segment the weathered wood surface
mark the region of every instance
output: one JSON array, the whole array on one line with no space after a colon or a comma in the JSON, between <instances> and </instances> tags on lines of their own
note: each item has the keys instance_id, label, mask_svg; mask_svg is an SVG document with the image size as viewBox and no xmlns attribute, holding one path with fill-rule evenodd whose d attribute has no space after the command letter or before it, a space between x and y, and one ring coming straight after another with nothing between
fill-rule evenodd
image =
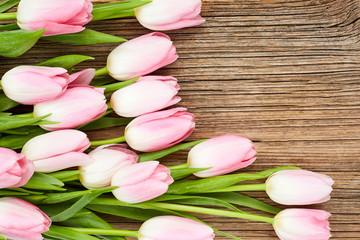
<instances>
[{"instance_id":1,"label":"weathered wood surface","mask_svg":"<svg viewBox=\"0 0 360 240\"><path fill-rule=\"evenodd\" d=\"M173 75L179 79L182 89L180 95L183 99L179 106L184 106L196 115L197 128L189 141L229 133L240 133L254 140L258 153L258 158L255 164L242 171L256 171L283 165L295 165L330 175L336 182L331 201L316 207L330 211L333 239L360 239L359 215L360 211L360 78L360 1L354 0L204 0L202 16L207 20L202 26L167 32L174 41L180 56L179 61L155 73ZM84 54L96 57L95 61L84 63L80 67L103 67L108 53L118 44L108 44L93 46L69 46L41 41L35 48L17 59L1 59L0 74L17 64L30 64L63 54ZM227 218L196 215L212 224L218 229L245 239L277 239L270 225ZM120 19L89 24L90 28L121 36L130 39L149 32L138 24L135 19ZM125 219L110 217L111 221L119 228L137 229L141 223ZM120 136L123 131L119 128L89 134L94 139ZM162 162L170 165L183 162L186 158L186 152L171 155ZM264 193L250 194L271 203ZM226 237L217 236L219 240Z\"/></svg>"}]
</instances>

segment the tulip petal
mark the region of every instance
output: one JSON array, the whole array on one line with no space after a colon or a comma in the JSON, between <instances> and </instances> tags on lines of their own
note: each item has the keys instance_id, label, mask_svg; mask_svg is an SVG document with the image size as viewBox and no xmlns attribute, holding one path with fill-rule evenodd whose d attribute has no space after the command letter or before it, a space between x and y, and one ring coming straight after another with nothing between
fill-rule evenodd
<instances>
[{"instance_id":1,"label":"tulip petal","mask_svg":"<svg viewBox=\"0 0 360 240\"><path fill-rule=\"evenodd\" d=\"M42 172L46 173L48 172L52 172L68 168L87 164L91 162L92 158L88 155L84 153L74 152L70 152L64 154L34 161L35 168L37 172Z\"/></svg>"}]
</instances>

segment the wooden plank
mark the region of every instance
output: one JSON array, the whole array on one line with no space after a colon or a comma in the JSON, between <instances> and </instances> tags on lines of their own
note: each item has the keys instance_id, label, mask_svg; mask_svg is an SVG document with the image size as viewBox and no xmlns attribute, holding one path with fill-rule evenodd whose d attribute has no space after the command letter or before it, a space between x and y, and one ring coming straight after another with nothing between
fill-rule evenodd
<instances>
[{"instance_id":1,"label":"wooden plank","mask_svg":"<svg viewBox=\"0 0 360 240\"><path fill-rule=\"evenodd\" d=\"M167 32L174 41L180 57L177 62L154 73L164 75L172 75L178 78L182 89L180 93L183 101L177 106L185 106L196 115L197 128L189 140L205 138L227 133L240 133L254 140L258 153L258 158L255 164L243 170L252 172L282 165L296 165L306 169L325 173L334 178L336 182L331 202L315 206L332 212L331 223L333 239L360 239L360 227L358 217L360 213L360 164L359 160L360 152L360 44L360 2L356 0L247 0L204 0L202 16L207 20L202 26ZM14 59L1 59L0 74L19 64L30 64L63 54L85 54L97 57L94 61L81 64L78 68L104 66L107 54L118 44L108 44L92 46L69 46L41 41L36 47L21 57ZM266 224L226 218L197 215L220 230L247 239L278 239L270 226ZM136 20L131 18L91 23L90 28L130 39L149 32L138 24ZM118 228L137 230L139 222L121 218L107 217ZM92 139L100 139L122 135L123 128L88 133ZM185 151L170 156L163 161L167 166L184 162L187 155ZM250 195L271 203L264 193L253 193ZM217 236L219 240L226 237ZM109 2L105 0L93 2Z\"/></svg>"}]
</instances>

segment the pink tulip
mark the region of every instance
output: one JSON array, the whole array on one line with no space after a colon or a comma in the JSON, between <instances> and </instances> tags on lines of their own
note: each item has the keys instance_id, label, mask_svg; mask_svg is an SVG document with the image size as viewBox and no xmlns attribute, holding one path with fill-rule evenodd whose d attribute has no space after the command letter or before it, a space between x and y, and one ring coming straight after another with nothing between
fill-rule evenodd
<instances>
[{"instance_id":1,"label":"pink tulip","mask_svg":"<svg viewBox=\"0 0 360 240\"><path fill-rule=\"evenodd\" d=\"M175 61L178 57L176 50L172 42L168 36L162 33L154 32L133 39L122 44L113 50L109 55L107 61L107 69L112 77L118 80L127 80L146 75Z\"/></svg>"},{"instance_id":2,"label":"pink tulip","mask_svg":"<svg viewBox=\"0 0 360 240\"><path fill-rule=\"evenodd\" d=\"M170 170L161 164L157 161L149 161L147 162L139 163L127 166L121 168L114 174L112 179L111 186L117 186L118 188L113 191L114 196L119 200L124 202L131 203L137 203L146 201L157 197L163 194L168 190L168 186L174 181L170 174Z\"/></svg>"},{"instance_id":3,"label":"pink tulip","mask_svg":"<svg viewBox=\"0 0 360 240\"><path fill-rule=\"evenodd\" d=\"M186 218L175 216L157 216L146 221L142 224L139 230L139 234L138 239L141 240L199 240L213 240L215 236L213 229L211 227L196 221Z\"/></svg>"},{"instance_id":4,"label":"pink tulip","mask_svg":"<svg viewBox=\"0 0 360 240\"><path fill-rule=\"evenodd\" d=\"M176 144L187 138L195 129L194 115L186 111L186 108L174 108L172 109L146 114L136 118L128 124L125 130L125 138L130 147L136 150L144 152L151 152L167 148Z\"/></svg>"},{"instance_id":5,"label":"pink tulip","mask_svg":"<svg viewBox=\"0 0 360 240\"><path fill-rule=\"evenodd\" d=\"M245 137L238 135L225 135L216 137L210 139L197 145L191 149L188 155L188 166L191 168L210 168L193 174L199 177L209 177L216 176L228 173L248 166L254 162L256 158L256 151L252 142L252 141Z\"/></svg>"},{"instance_id":6,"label":"pink tulip","mask_svg":"<svg viewBox=\"0 0 360 240\"><path fill-rule=\"evenodd\" d=\"M327 212L322 210L306 209L285 209L275 216L275 220L273 225L276 232L278 236L281 240L327 240L331 237L328 218L329 218L331 214Z\"/></svg>"},{"instance_id":7,"label":"pink tulip","mask_svg":"<svg viewBox=\"0 0 360 240\"><path fill-rule=\"evenodd\" d=\"M334 182L329 176L308 171L302 170L283 170L273 174L267 179L266 184L266 191L270 198L274 201L281 204L288 205L302 205L315 204L325 202L330 199L330 194L332 191L332 186Z\"/></svg>"},{"instance_id":8,"label":"pink tulip","mask_svg":"<svg viewBox=\"0 0 360 240\"><path fill-rule=\"evenodd\" d=\"M4 197L0 199L0 235L1 235L9 239L20 240L39 240L43 239L41 233L48 231L51 224L50 218L37 207L23 200L11 197Z\"/></svg>"},{"instance_id":9,"label":"pink tulip","mask_svg":"<svg viewBox=\"0 0 360 240\"><path fill-rule=\"evenodd\" d=\"M107 110L106 99L104 95L104 88L97 88L89 86L71 86L60 96L53 100L37 104L34 107L34 116L37 117L46 115L51 113L52 114L44 119L49 121L58 122L57 124L52 124L40 125L43 129L51 131L72 128L82 125L98 118L104 114Z\"/></svg>"},{"instance_id":10,"label":"pink tulip","mask_svg":"<svg viewBox=\"0 0 360 240\"><path fill-rule=\"evenodd\" d=\"M111 108L119 115L125 117L134 117L166 108L179 102L182 99L176 95L180 88L175 78L168 76L169 77L155 76L146 76L141 78L134 83L126 87L120 89L115 92L114 93L111 98Z\"/></svg>"},{"instance_id":11,"label":"pink tulip","mask_svg":"<svg viewBox=\"0 0 360 240\"><path fill-rule=\"evenodd\" d=\"M22 154L19 154L12 150L5 148L0 147L0 188L20 187L26 184L33 174L35 169L34 164L29 160Z\"/></svg>"},{"instance_id":12,"label":"pink tulip","mask_svg":"<svg viewBox=\"0 0 360 240\"><path fill-rule=\"evenodd\" d=\"M37 172L53 172L71 167L83 165L91 162L92 158L83 152L90 146L90 142L85 133L75 130L69 129L71 130L61 130L43 134L35 137L28 141L23 148L22 152L29 160L33 161Z\"/></svg>"},{"instance_id":13,"label":"pink tulip","mask_svg":"<svg viewBox=\"0 0 360 240\"><path fill-rule=\"evenodd\" d=\"M71 75L68 74L66 69L58 67L28 66L18 66L5 73L1 81L2 87L6 96L13 100L22 104L30 105L48 101L54 99L64 93L70 83L74 84L75 83L79 84L81 82L84 84L89 84L95 74L95 69L87 69Z\"/></svg>"},{"instance_id":14,"label":"pink tulip","mask_svg":"<svg viewBox=\"0 0 360 240\"><path fill-rule=\"evenodd\" d=\"M60 34L74 33L79 32L85 29L83 26L91 21L92 17L91 13L93 8L93 6L90 0L21 0L18 6L17 17L17 22L20 28L24 30L30 31L44 29L46 30L43 36L48 36Z\"/></svg>"},{"instance_id":15,"label":"pink tulip","mask_svg":"<svg viewBox=\"0 0 360 240\"><path fill-rule=\"evenodd\" d=\"M121 168L137 163L138 159L138 155L134 152L130 150L126 149L126 145L122 144L113 144L101 146L90 152L89 154L93 159L93 161L87 164L80 167L79 169L85 171L80 174L80 181L86 188L91 189L106 187L111 185L111 180L114 174Z\"/></svg>"},{"instance_id":16,"label":"pink tulip","mask_svg":"<svg viewBox=\"0 0 360 240\"><path fill-rule=\"evenodd\" d=\"M135 9L135 15L139 22L145 27L149 29L158 31L171 30L194 26L199 25L205 21L200 15L201 7L201 0L154 0L150 3Z\"/></svg>"}]
</instances>

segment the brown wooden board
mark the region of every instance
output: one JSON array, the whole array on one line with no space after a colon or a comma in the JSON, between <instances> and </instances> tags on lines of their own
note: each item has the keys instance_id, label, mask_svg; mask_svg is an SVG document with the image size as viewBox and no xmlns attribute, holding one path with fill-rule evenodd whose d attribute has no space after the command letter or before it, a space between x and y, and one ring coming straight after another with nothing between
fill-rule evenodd
<instances>
[{"instance_id":1,"label":"brown wooden board","mask_svg":"<svg viewBox=\"0 0 360 240\"><path fill-rule=\"evenodd\" d=\"M177 106L183 106L196 115L197 128L188 141L211 137L227 133L237 133L247 136L255 142L258 159L253 165L238 172L252 172L283 165L296 165L305 169L328 174L336 181L331 201L315 207L332 212L331 223L333 239L360 239L360 226L359 222L360 206L360 60L360 1L355 0L204 0L202 15L207 21L201 26L166 32L174 41L180 57L177 62L156 72L156 74L175 76L180 81L182 102ZM118 44L105 44L93 46L72 46L41 41L31 51L16 59L0 58L0 74L19 64L31 64L64 54L83 54L92 56L97 59L79 65L77 69L88 67L103 68L108 53ZM195 215L225 232L246 239L278 239L270 225L222 217ZM103 21L89 24L90 28L130 39L149 32L133 18ZM123 135L123 127L88 133L92 139L104 139ZM140 226L140 222L114 217L107 217L118 228L135 230ZM182 163L186 160L186 151L164 158L162 162L167 165ZM271 203L264 193L249 194ZM219 240L228 238L217 236Z\"/></svg>"}]
</instances>

